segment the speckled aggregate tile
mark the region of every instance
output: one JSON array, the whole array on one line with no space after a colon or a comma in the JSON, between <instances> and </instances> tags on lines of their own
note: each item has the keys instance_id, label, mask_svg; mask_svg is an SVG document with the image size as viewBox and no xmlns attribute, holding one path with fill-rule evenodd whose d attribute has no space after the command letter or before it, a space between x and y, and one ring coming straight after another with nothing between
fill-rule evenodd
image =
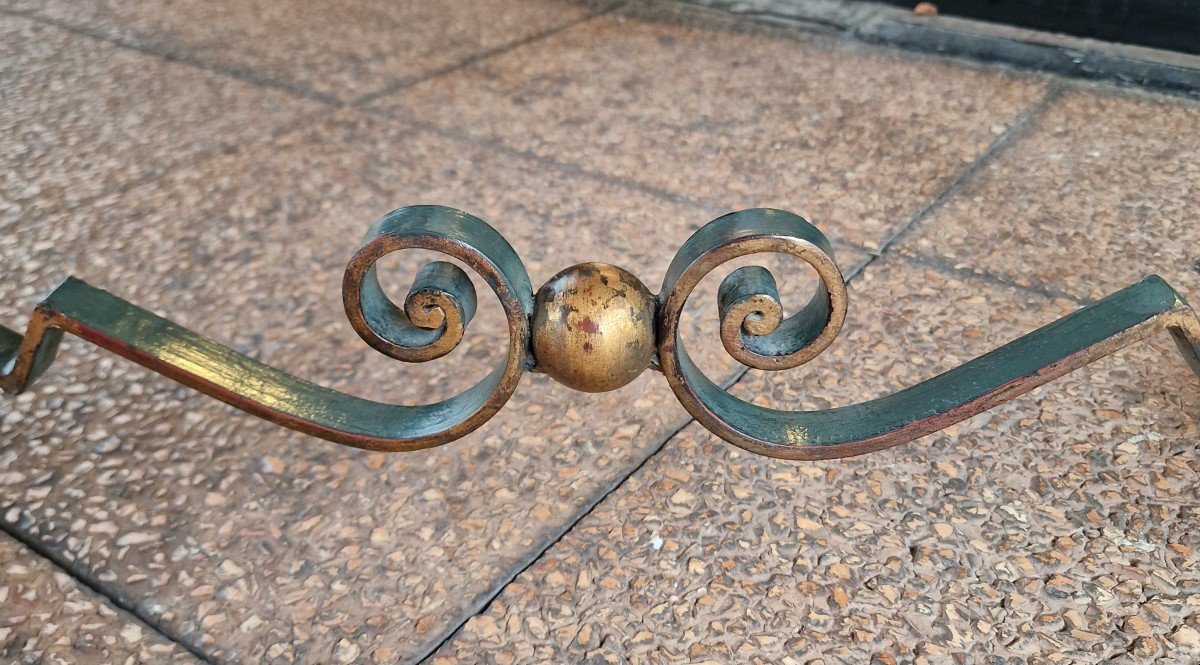
<instances>
[{"instance_id":1,"label":"speckled aggregate tile","mask_svg":"<svg viewBox=\"0 0 1200 665\"><path fill-rule=\"evenodd\" d=\"M117 608L8 535L0 534L0 659L13 664L58 663L77 665L132 665L136 663L197 663L197 659L178 645L172 643Z\"/></svg>"},{"instance_id":2,"label":"speckled aggregate tile","mask_svg":"<svg viewBox=\"0 0 1200 665\"><path fill-rule=\"evenodd\" d=\"M496 662L1000 663L1194 662L1200 655L1200 450L1200 386L1166 337L1118 353L992 411L912 444L856 458L812 463L770 460L726 444L693 424L597 508L431 659L433 665L470 661L483 652ZM753 372L734 391L748 399L793 408L820 408L875 397L955 365L1071 310L1071 303L929 269L892 257L869 269L853 289L851 320L835 347L785 378Z\"/></svg>"},{"instance_id":3,"label":"speckled aggregate tile","mask_svg":"<svg viewBox=\"0 0 1200 665\"><path fill-rule=\"evenodd\" d=\"M105 42L17 17L0 16L0 87L4 92L0 117L0 224L38 222L49 211L164 173L172 166L269 136L291 122L322 109L322 105L183 65L124 49Z\"/></svg>"},{"instance_id":4,"label":"speckled aggregate tile","mask_svg":"<svg viewBox=\"0 0 1200 665\"><path fill-rule=\"evenodd\" d=\"M600 8L600 4L562 0L506 0L427 2L416 0L319 0L298 4L256 0L233 4L211 0L172 2L133 0L105 0L94 2L4 0L3 4L43 19L130 44L303 93L312 93L345 102L401 82L416 80L463 61L587 17Z\"/></svg>"},{"instance_id":5,"label":"speckled aggregate tile","mask_svg":"<svg viewBox=\"0 0 1200 665\"><path fill-rule=\"evenodd\" d=\"M52 373L25 395L0 401L5 467L2 516L182 638L222 662L388 662L410 659L430 647L472 607L685 420L662 378L649 372L624 390L599 396L574 393L538 375L525 378L513 399L493 421L469 438L435 450L389 456L342 448L259 422L77 341L69 341ZM51 222L0 244L4 283L13 285L0 310L9 326L24 320L34 294L69 272L303 377L376 399L410 403L458 392L498 359L506 328L485 286L479 284L481 311L460 348L440 362L412 367L384 361L355 337L341 311L340 272L367 227L380 213L403 204L436 202L466 209L491 222L516 246L537 285L571 262L611 258L656 288L676 246L717 212L662 201L600 180L574 178L533 164L347 111L261 147L185 170L96 205L94 231ZM402 294L422 257L404 257L381 266L382 276ZM714 331L706 342L711 357L720 347ZM716 312L713 286L702 306ZM652 224L656 235L636 232Z\"/></svg>"},{"instance_id":6,"label":"speckled aggregate tile","mask_svg":"<svg viewBox=\"0 0 1200 665\"><path fill-rule=\"evenodd\" d=\"M1066 93L1033 122L1028 132L979 173L897 246L903 251L931 254L1020 283L1042 285L1080 297L1098 298L1152 273L1158 273L1194 300L1200 298L1200 225L1196 221L1200 197L1200 104L1086 88Z\"/></svg>"},{"instance_id":7,"label":"speckled aggregate tile","mask_svg":"<svg viewBox=\"0 0 1200 665\"><path fill-rule=\"evenodd\" d=\"M1005 74L980 72L931 61L903 61L871 51L762 33L746 34L602 17L378 101L373 108L383 114L422 122L728 208L768 206L788 209L821 221L834 238L875 248L987 146L1042 93L1042 84Z\"/></svg>"}]
</instances>

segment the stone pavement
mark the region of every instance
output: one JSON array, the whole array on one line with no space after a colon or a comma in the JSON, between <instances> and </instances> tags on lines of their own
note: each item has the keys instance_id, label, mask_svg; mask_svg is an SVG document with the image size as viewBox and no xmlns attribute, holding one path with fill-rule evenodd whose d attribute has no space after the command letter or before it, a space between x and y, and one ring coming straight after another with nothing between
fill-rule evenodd
<instances>
[{"instance_id":1,"label":"stone pavement","mask_svg":"<svg viewBox=\"0 0 1200 665\"><path fill-rule=\"evenodd\" d=\"M1200 104L688 15L546 0L467 2L159 3L0 0L0 127L0 321L22 326L36 297L71 273L299 375L369 397L409 403L458 392L502 353L503 317L486 297L460 349L427 367L380 363L345 324L339 297L341 271L366 227L384 211L411 203L445 203L489 220L517 247L536 285L573 262L601 259L629 268L656 291L672 254L694 228L731 209L768 205L801 212L833 237L842 268L853 275L850 321L836 344L812 364L784 374L745 373L732 390L760 403L815 408L859 401L929 377L1153 271L1200 298L1200 225ZM996 410L904 447L850 460L800 464L751 456L690 425L662 379L649 373L615 394L583 395L530 375L496 419L464 440L426 452L388 455L345 449L260 422L78 341L67 341L54 370L27 394L0 404L0 660L20 662L539 662L1067 662L1200 660L1200 387L1165 337L1119 353ZM713 277L694 298L687 338L710 376L739 378L717 341ZM792 265L776 266L785 301L799 303L811 282ZM414 252L383 267L399 291L426 257Z\"/></svg>"}]
</instances>

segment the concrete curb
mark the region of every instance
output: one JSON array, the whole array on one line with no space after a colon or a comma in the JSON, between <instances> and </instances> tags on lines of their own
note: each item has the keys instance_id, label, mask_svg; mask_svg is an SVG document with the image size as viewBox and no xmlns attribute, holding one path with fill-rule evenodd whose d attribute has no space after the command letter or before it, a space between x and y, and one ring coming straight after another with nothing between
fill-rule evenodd
<instances>
[{"instance_id":1,"label":"concrete curb","mask_svg":"<svg viewBox=\"0 0 1200 665\"><path fill-rule=\"evenodd\" d=\"M908 11L881 4L851 0L673 0L672 4L702 8L759 22L830 33L839 33L861 42L892 46L908 50L937 53L1076 78L1105 81L1200 99L1200 56L1063 35L974 20L942 16L917 16Z\"/></svg>"}]
</instances>

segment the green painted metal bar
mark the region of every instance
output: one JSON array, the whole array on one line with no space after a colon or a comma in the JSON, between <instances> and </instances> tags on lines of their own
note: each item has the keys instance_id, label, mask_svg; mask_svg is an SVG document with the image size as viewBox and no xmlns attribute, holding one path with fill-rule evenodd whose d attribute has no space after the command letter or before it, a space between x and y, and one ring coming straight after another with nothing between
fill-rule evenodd
<instances>
[{"instance_id":1,"label":"green painted metal bar","mask_svg":"<svg viewBox=\"0 0 1200 665\"><path fill-rule=\"evenodd\" d=\"M33 345L40 370L48 365L63 330L252 414L337 442L370 449L391 449L435 435L454 423L458 413L477 410L491 395L502 372L497 370L463 394L437 404L410 406L379 403L321 387L269 366L82 281L69 277L39 304L26 346ZM0 330L0 358L10 370L1 384L11 393L24 390L36 372L25 373L13 368L22 351L21 336L8 329ZM38 329L53 333L37 339Z\"/></svg>"},{"instance_id":2,"label":"green painted metal bar","mask_svg":"<svg viewBox=\"0 0 1200 665\"><path fill-rule=\"evenodd\" d=\"M878 399L822 411L791 412L762 407L729 394L707 378L683 352L679 371L696 394L705 424L736 444L763 455L792 459L826 459L860 454L904 443L980 413L1117 350L1170 327L1192 367L1200 375L1200 340L1192 311L1174 289L1157 276L1152 276L965 364L923 382Z\"/></svg>"},{"instance_id":3,"label":"green painted metal bar","mask_svg":"<svg viewBox=\"0 0 1200 665\"><path fill-rule=\"evenodd\" d=\"M420 270L402 308L388 300L376 278L375 263L390 252L413 248L441 251L479 273L494 291L510 324L506 360L476 385L445 401L413 407L375 402L325 388L266 365L82 281L69 277L35 308L25 335L0 327L0 389L21 393L52 364L63 333L72 334L257 416L338 443L375 450L413 450L450 442L479 427L505 404L525 370L554 367L564 376L577 376L581 391L621 385L651 364L652 356L680 401L701 424L732 443L761 454L790 459L819 459L856 455L904 443L970 417L1128 345L1169 329L1193 369L1200 375L1200 321L1180 294L1155 275L939 376L879 399L820 411L787 411L758 406L723 391L695 366L679 338L679 320L688 296L703 277L726 261L762 252L788 253L815 268L822 282L811 302L785 319L772 275L757 265L736 270L722 283L718 300L723 344L736 359L765 370L787 369L811 360L832 342L845 320L849 296L825 235L799 216L779 210L751 209L720 217L693 234L673 260L660 294L655 298L635 277L613 266L588 264L563 271L571 278L552 280L534 297L521 259L496 230L471 215L439 206L415 206L391 212L374 225L348 265L343 282L343 301L352 326L370 345L393 358L413 362L435 359L453 350L476 309L476 297L467 274L453 263L435 262Z\"/></svg>"}]
</instances>

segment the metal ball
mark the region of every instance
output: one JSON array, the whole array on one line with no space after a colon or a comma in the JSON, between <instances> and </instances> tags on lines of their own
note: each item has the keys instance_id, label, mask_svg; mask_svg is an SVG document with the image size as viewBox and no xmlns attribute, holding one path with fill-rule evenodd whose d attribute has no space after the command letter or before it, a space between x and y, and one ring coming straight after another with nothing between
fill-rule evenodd
<instances>
[{"instance_id":1,"label":"metal ball","mask_svg":"<svg viewBox=\"0 0 1200 665\"><path fill-rule=\"evenodd\" d=\"M583 263L563 270L548 281L536 294L532 330L533 350L539 369L566 386L584 392L601 392L617 389L631 382L651 364L655 348L654 318L656 305L654 296L638 278L624 269L604 263Z\"/></svg>"}]
</instances>

